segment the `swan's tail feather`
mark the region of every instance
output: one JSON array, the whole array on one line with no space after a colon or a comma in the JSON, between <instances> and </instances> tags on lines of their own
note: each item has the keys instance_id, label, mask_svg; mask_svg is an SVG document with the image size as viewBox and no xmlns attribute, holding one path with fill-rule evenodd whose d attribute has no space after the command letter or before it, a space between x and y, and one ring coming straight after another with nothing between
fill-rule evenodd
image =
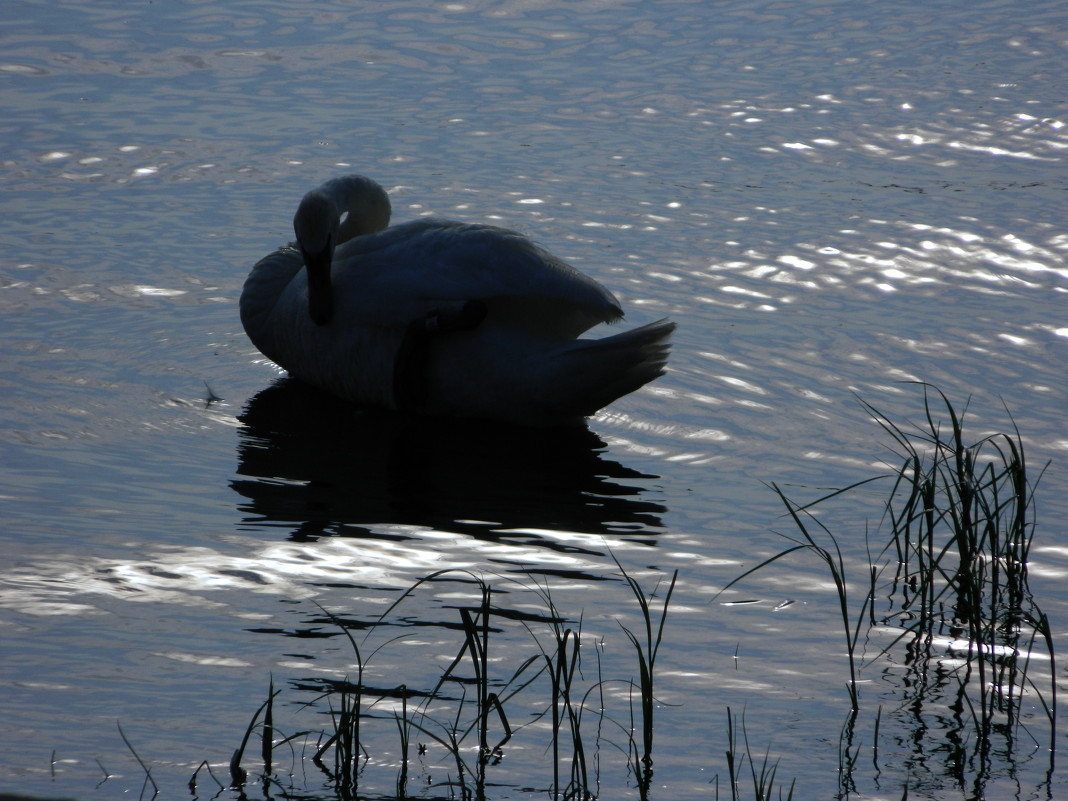
<instances>
[{"instance_id":1,"label":"swan's tail feather","mask_svg":"<svg viewBox=\"0 0 1068 801\"><path fill-rule=\"evenodd\" d=\"M675 323L665 319L603 339L575 341L559 352L553 366L555 374L551 385L560 392L551 402L562 416L587 417L621 397L637 389L664 374L670 347L670 338L676 327Z\"/></svg>"}]
</instances>

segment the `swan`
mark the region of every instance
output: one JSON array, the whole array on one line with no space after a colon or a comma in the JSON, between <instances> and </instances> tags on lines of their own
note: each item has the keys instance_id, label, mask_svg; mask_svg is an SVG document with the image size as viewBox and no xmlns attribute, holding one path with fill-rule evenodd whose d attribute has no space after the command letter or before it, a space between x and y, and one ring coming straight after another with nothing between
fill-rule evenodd
<instances>
[{"instance_id":1,"label":"swan","mask_svg":"<svg viewBox=\"0 0 1068 801\"><path fill-rule=\"evenodd\" d=\"M487 419L533 426L573 425L664 373L674 323L666 319L601 339L578 339L579 335L598 324L622 319L621 304L607 289L513 230L425 217L389 227L391 208L388 194L378 183L362 175L347 175L329 180L303 197L293 220L296 240L256 262L244 284L239 303L242 325L255 347L292 376L356 404L435 416Z\"/></svg>"}]
</instances>

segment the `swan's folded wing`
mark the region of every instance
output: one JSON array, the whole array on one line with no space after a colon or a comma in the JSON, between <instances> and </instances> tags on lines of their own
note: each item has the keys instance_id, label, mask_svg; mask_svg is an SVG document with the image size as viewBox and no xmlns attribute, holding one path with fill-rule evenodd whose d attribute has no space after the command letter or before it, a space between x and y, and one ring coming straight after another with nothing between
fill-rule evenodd
<instances>
[{"instance_id":1,"label":"swan's folded wing","mask_svg":"<svg viewBox=\"0 0 1068 801\"><path fill-rule=\"evenodd\" d=\"M516 325L553 326L553 336L574 337L598 323L615 321L623 315L618 301L605 287L515 232L495 227L429 219L397 225L385 231L349 241L336 251L333 279L349 313L367 322L379 319L384 324L424 316L444 304L478 299L487 301L494 310L512 315Z\"/></svg>"}]
</instances>

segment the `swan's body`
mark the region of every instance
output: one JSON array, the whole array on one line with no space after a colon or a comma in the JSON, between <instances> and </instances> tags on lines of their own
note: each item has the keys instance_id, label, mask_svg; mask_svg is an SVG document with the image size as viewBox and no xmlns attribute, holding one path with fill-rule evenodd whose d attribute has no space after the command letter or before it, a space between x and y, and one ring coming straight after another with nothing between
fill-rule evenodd
<instances>
[{"instance_id":1,"label":"swan's body","mask_svg":"<svg viewBox=\"0 0 1068 801\"><path fill-rule=\"evenodd\" d=\"M355 403L436 415L495 419L530 425L571 424L663 374L673 323L662 321L597 341L576 338L594 325L623 317L618 301L606 289L514 231L426 218L389 227L389 198L379 185L361 176L348 176L327 182L304 197L294 221L298 242L281 248L254 265L239 300L243 325L255 347L294 376Z\"/></svg>"}]
</instances>

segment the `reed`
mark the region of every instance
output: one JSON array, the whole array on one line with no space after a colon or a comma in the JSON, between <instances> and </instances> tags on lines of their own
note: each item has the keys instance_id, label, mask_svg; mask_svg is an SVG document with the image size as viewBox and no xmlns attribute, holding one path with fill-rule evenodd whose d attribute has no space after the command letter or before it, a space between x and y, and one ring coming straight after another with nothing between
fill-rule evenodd
<instances>
[{"instance_id":1,"label":"reed","mask_svg":"<svg viewBox=\"0 0 1068 801\"><path fill-rule=\"evenodd\" d=\"M492 675L490 654L493 637L498 631L492 620L500 611L493 604L494 589L483 579L467 571L442 570L420 579L401 594L368 628L364 640L421 587L437 582L456 581L474 585L478 589L479 601L476 605L459 607L459 629L464 634L459 648L432 688L421 695L426 700L411 713L407 702L412 695L403 684L397 691L402 699L402 710L391 714L401 734L401 763L397 788L407 785L407 752L412 731L424 735L442 747L453 761L455 774L442 784L458 791L463 798L484 796L487 767L500 759L503 748L514 733L505 709L506 701L536 679L527 675L539 658L533 655L524 658L510 676L499 678ZM472 736L477 742L476 757L473 762L464 757L467 742ZM458 699L444 692L447 686L459 686L461 691ZM356 717L373 718L373 713L366 711ZM356 644L346 628L346 634L356 649Z\"/></svg>"},{"instance_id":2,"label":"reed","mask_svg":"<svg viewBox=\"0 0 1068 801\"><path fill-rule=\"evenodd\" d=\"M145 775L145 777L139 798L143 798L145 792L150 785L153 791L151 798L153 799L159 795L160 790L158 785L153 777L150 769L137 752L125 734L120 724L116 723L121 739L142 769ZM53 765L54 763L54 754L53 756Z\"/></svg>"},{"instance_id":3,"label":"reed","mask_svg":"<svg viewBox=\"0 0 1068 801\"><path fill-rule=\"evenodd\" d=\"M717 598L724 592L749 576L798 551L813 553L826 568L835 586L837 604L845 642L849 677L847 685L851 714L854 718L860 709L860 702L857 678L858 671L857 651L866 620L873 620L872 606L874 599L874 588L879 571L871 564L866 572L867 583L859 612L854 610L846 564L837 539L831 530L811 512L814 507L878 479L870 478L825 495L804 505L797 504L789 498L779 486L773 483L769 485L786 508L787 514L801 536L781 535L794 545L764 560L726 584L712 599Z\"/></svg>"},{"instance_id":4,"label":"reed","mask_svg":"<svg viewBox=\"0 0 1068 801\"><path fill-rule=\"evenodd\" d=\"M954 763L978 765L976 782L982 782L990 768L995 731L1007 732L1010 743L1018 737L1022 719L1020 703L1025 690L1036 696L1049 725L1051 760L1056 722L1056 682L1051 679L1047 688L1036 685L1028 673L1032 655L1043 650L1051 663L1051 675L1057 675L1050 619L1040 609L1028 585L1028 560L1036 526L1034 491L1048 464L1031 478L1021 435L1010 412L1011 433L988 434L972 442L965 434L966 407L959 413L941 391L924 383L924 421L907 429L895 424L869 404L862 404L892 440L901 463L885 513L892 535L887 549L897 566L889 591L884 621L902 629L895 643L904 643L917 698L927 699L945 695L944 679L927 668L947 646L963 657L961 669L953 672L957 687L948 694L960 714L968 715L974 735L972 752L959 754Z\"/></svg>"},{"instance_id":5,"label":"reed","mask_svg":"<svg viewBox=\"0 0 1068 801\"><path fill-rule=\"evenodd\" d=\"M313 763L327 775L342 798L357 794L359 786L362 756L366 760L366 752L361 741L361 725L363 720L364 678L365 663L361 649L349 630L337 616L316 603L318 609L341 630L350 644L356 660L357 679L354 684L347 679L334 687L332 695L337 697L337 708L331 703L328 709L334 729L317 748L312 758ZM323 756L333 748L333 771L326 767Z\"/></svg>"},{"instance_id":6,"label":"reed","mask_svg":"<svg viewBox=\"0 0 1068 801\"><path fill-rule=\"evenodd\" d=\"M641 711L642 744L640 753L634 737L630 738L630 764L638 785L640 796L643 800L648 797L653 774L653 747L655 698L654 694L655 664L662 640L669 606L678 578L678 570L673 571L664 595L658 621L654 623L654 614L651 601L660 587L660 581L649 596L637 580L629 574L613 553L612 558L638 603L643 625L638 634L620 622L620 627L632 646L637 659L639 674L638 687Z\"/></svg>"},{"instance_id":7,"label":"reed","mask_svg":"<svg viewBox=\"0 0 1068 801\"><path fill-rule=\"evenodd\" d=\"M744 781L742 775L747 767L755 801L771 801L777 797L779 801L783 801L783 788L775 785L778 765L778 761L770 762L770 750L765 751L763 757L758 760L754 758L746 729L743 715L740 727L745 752L739 752L737 716L727 706L727 732L728 746L725 754L727 765L730 794L731 801L740 801L744 797L741 789ZM786 791L785 801L792 801L796 781L792 781ZM719 795L717 786L716 799L718 801Z\"/></svg>"},{"instance_id":8,"label":"reed","mask_svg":"<svg viewBox=\"0 0 1068 801\"><path fill-rule=\"evenodd\" d=\"M400 715L394 713L400 741L401 762L396 784L396 794L398 798L406 798L407 794L410 744L411 732L412 727L408 719L407 708L408 695L406 686L402 685L400 689L401 693L402 707Z\"/></svg>"},{"instance_id":9,"label":"reed","mask_svg":"<svg viewBox=\"0 0 1068 801\"><path fill-rule=\"evenodd\" d=\"M859 750L854 744L854 728L861 701L857 690L858 648L871 629L882 623L901 632L875 659L904 644L908 695L901 705L914 710L948 701L948 720L957 721L954 736L960 745L951 761L962 786L967 765L974 771L973 789L979 796L990 773L994 736L1001 731L1010 754L1021 725L1020 700L1024 689L1034 694L1048 722L1050 766L1055 752L1056 696L1054 646L1050 621L1038 606L1028 586L1027 563L1035 528L1034 489L1045 468L1033 480L1029 474L1022 439L1014 420L1011 434L991 434L970 442L965 433L966 408L960 413L941 391L923 383L923 422L906 428L896 424L865 401L859 401L891 438L899 466L888 476L875 476L801 505L791 500L778 485L771 484L799 535L783 535L794 544L737 577L723 589L797 551L811 552L823 563L834 584L848 658L850 711L840 737L840 792L849 795ZM889 529L884 547L873 557L870 543L861 582L851 582L838 538L814 513L814 508L875 481L891 480L883 518ZM1041 649L1051 662L1049 686L1040 686L1027 675L1031 657ZM947 649L962 656L961 668L947 672L941 665ZM956 690L946 687L947 679L956 681ZM916 711L918 730L926 728ZM882 575L894 577L880 587Z\"/></svg>"},{"instance_id":10,"label":"reed","mask_svg":"<svg viewBox=\"0 0 1068 801\"><path fill-rule=\"evenodd\" d=\"M550 797L573 801L591 801L597 797L599 748L591 755L584 734L584 715L592 709L598 718L596 741L601 742L601 727L607 719L623 731L628 745L621 747L642 799L648 798L652 774L656 662L664 638L667 614L678 579L677 570L648 591L616 560L619 572L640 614L640 625L633 627L617 622L636 659L637 678L605 680L599 653L596 679L587 680L582 674L583 619L569 621L556 605L548 584L519 585L540 595L546 614L500 608L495 600L500 593L487 581L466 571L442 570L416 581L370 623L355 624L319 606L323 615L345 635L356 657L356 679L325 683L331 727L320 734L311 760L326 774L338 799L363 797L361 772L369 757L365 734L370 723L387 718L396 726L400 746L394 798L407 797L410 780L410 750L413 736L442 749L452 766L446 778L430 785L462 799L485 798L489 768L498 763L514 734L541 719L550 720L550 747L553 763ZM367 663L397 636L371 650L367 639L391 621L420 588L439 582L460 582L476 589L476 602L456 607L458 623L444 626L461 634L456 650L427 691L413 692L403 683L392 689L372 689L364 683ZM271 681L266 699L254 713L231 760L231 785L239 788L249 779L243 761L258 732L264 782L272 781L277 689ZM631 722L627 726L606 713L604 686L617 680L632 689ZM494 645L508 621L517 621L534 643L534 654ZM521 693L526 710L541 708L517 728L506 711ZM375 711L376 703L387 697L400 699L400 706L384 715ZM541 707L537 688L547 682L546 702ZM352 633L357 627L365 630L361 641Z\"/></svg>"},{"instance_id":11,"label":"reed","mask_svg":"<svg viewBox=\"0 0 1068 801\"><path fill-rule=\"evenodd\" d=\"M582 692L577 682L581 671L582 617L578 618L574 626L570 625L555 604L548 583L540 584L536 580L530 589L540 596L548 613L544 622L548 623L549 641L547 647L528 622L522 622L540 654L543 664L543 672L548 678L550 686L551 745L553 778L550 793L551 797L587 801L596 797L595 784L591 780L591 772L582 727L583 712L590 694L601 690L600 682ZM561 784L560 766L564 759L565 731L567 736L569 773L567 783ZM599 708L603 712L603 702Z\"/></svg>"},{"instance_id":12,"label":"reed","mask_svg":"<svg viewBox=\"0 0 1068 801\"><path fill-rule=\"evenodd\" d=\"M274 725L274 700L282 692L274 688L273 675L270 680L267 698L257 709L247 725L240 743L231 756L229 767L231 784L229 789L241 789L248 781L248 772L242 764L246 750L255 732L259 729L260 756L264 764L259 775L266 794L270 784L274 783L273 756L274 749L280 746L289 744L308 735L309 731L300 731L276 741L275 737L277 731ZM196 788L196 777L201 767L206 767L211 778L221 785L215 777L207 763L202 763L189 781L191 792Z\"/></svg>"},{"instance_id":13,"label":"reed","mask_svg":"<svg viewBox=\"0 0 1068 801\"><path fill-rule=\"evenodd\" d=\"M1026 663L996 658L1007 654L1020 655L1023 636L1027 636L1026 652L1040 640L1052 657L1053 646L1049 622L1036 603L1028 585L1027 564L1035 527L1033 492L1046 467L1033 482L1029 479L1022 439L1013 421L1013 434L992 434L969 444L964 437L964 413L958 413L942 393L925 385L925 426L907 433L868 404L863 404L899 447L903 461L887 511L898 569L892 584L891 599L897 606L886 618L899 624L912 640L912 647L928 654L936 633L962 634L970 654L966 674L973 669L979 673L979 684L1016 687L1019 680L1026 681ZM940 424L932 409L930 392L939 394L949 425ZM1053 716L1055 684L1048 702L1042 697L1047 716ZM981 716L988 702L1000 705L998 698L981 698ZM1011 691L999 698L1015 697ZM1042 696L1040 687L1030 686Z\"/></svg>"},{"instance_id":14,"label":"reed","mask_svg":"<svg viewBox=\"0 0 1068 801\"><path fill-rule=\"evenodd\" d=\"M192 775L188 782L188 787L190 795L194 797L198 797L198 778L202 769L205 770L209 777L215 782L220 792L228 789L218 779L214 774L210 765L207 760L202 760Z\"/></svg>"},{"instance_id":15,"label":"reed","mask_svg":"<svg viewBox=\"0 0 1068 801\"><path fill-rule=\"evenodd\" d=\"M480 602L476 607L462 607L458 610L464 635L461 647L429 694L427 703L420 713L420 722L411 724L447 747L455 762L460 784L465 787L465 776L473 777L475 796L481 797L484 793L487 766L500 758L503 746L512 738L512 729L502 701L501 692L508 696L508 692L537 660L535 656L526 657L507 679L500 681L494 679L490 672L490 654L492 635L498 631L490 622L495 612L492 602L493 589L486 581L465 571L462 575L474 581L479 590ZM427 705L441 696L441 690L447 682L459 684L463 691L454 716L448 725L436 724L445 737L437 736L424 722L429 719ZM461 756L464 741L473 734L477 739L477 757L473 769ZM467 704L467 687L473 688L474 712L467 724L461 723ZM461 666L466 663L471 671L470 677L460 674ZM432 580L446 580L449 575L447 571L435 575ZM498 687L500 692L491 691L492 686ZM491 728L495 731L491 740Z\"/></svg>"}]
</instances>

